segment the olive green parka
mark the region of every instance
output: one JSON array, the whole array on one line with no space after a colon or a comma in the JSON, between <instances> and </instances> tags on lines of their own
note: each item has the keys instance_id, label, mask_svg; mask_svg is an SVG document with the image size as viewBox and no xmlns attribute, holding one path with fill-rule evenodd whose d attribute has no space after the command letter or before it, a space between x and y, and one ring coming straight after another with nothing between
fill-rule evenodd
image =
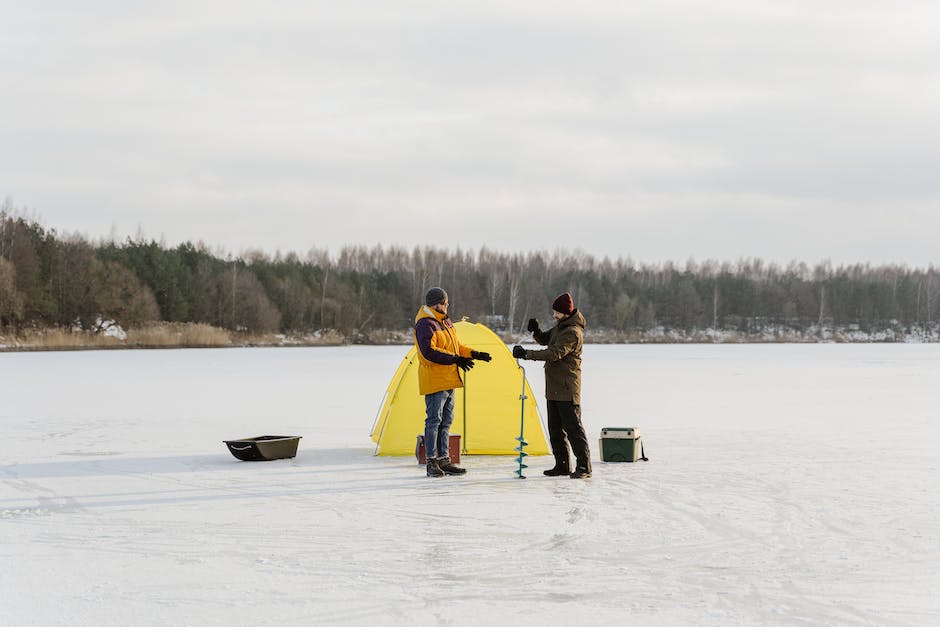
<instances>
[{"instance_id":1,"label":"olive green parka","mask_svg":"<svg viewBox=\"0 0 940 627\"><path fill-rule=\"evenodd\" d=\"M580 405L581 380L581 357L585 319L577 308L571 315L561 320L552 328L547 331L535 331L532 336L537 343L548 346L544 349L526 351L526 359L545 361L545 392L547 400L558 401L569 401L576 405Z\"/></svg>"}]
</instances>

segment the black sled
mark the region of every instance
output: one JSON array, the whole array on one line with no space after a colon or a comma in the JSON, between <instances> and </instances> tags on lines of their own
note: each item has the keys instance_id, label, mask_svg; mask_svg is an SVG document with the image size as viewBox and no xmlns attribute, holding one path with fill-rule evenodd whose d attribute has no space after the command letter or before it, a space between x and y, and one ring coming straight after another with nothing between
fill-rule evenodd
<instances>
[{"instance_id":1,"label":"black sled","mask_svg":"<svg viewBox=\"0 0 940 627\"><path fill-rule=\"evenodd\" d=\"M266 435L255 437L224 441L232 455L241 461L268 461L278 459L292 458L296 456L299 441L302 436L280 436Z\"/></svg>"}]
</instances>

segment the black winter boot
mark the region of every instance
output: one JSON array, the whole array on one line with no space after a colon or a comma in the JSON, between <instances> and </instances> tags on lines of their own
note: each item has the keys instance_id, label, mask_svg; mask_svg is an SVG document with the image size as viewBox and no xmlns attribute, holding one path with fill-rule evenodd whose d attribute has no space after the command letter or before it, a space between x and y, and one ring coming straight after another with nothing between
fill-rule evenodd
<instances>
[{"instance_id":1,"label":"black winter boot","mask_svg":"<svg viewBox=\"0 0 940 627\"><path fill-rule=\"evenodd\" d=\"M570 478L574 479L591 478L591 471L589 467L579 465L574 472L570 474Z\"/></svg>"},{"instance_id":2,"label":"black winter boot","mask_svg":"<svg viewBox=\"0 0 940 627\"><path fill-rule=\"evenodd\" d=\"M543 474L550 477L566 475L569 475L570 469L568 464L560 464L556 462L556 464L553 468L543 471Z\"/></svg>"},{"instance_id":3,"label":"black winter boot","mask_svg":"<svg viewBox=\"0 0 940 627\"><path fill-rule=\"evenodd\" d=\"M467 470L452 463L449 457L444 457L437 460L440 470L447 475L461 475L466 474Z\"/></svg>"},{"instance_id":4,"label":"black winter boot","mask_svg":"<svg viewBox=\"0 0 940 627\"><path fill-rule=\"evenodd\" d=\"M437 459L432 458L427 460L426 468L427 476L430 477L443 477L445 472L441 469Z\"/></svg>"}]
</instances>

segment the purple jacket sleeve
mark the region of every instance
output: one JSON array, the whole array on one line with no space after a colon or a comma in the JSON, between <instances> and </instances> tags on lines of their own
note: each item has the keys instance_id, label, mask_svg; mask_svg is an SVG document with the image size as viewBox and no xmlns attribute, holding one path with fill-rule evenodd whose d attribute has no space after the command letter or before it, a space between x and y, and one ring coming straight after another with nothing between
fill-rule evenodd
<instances>
[{"instance_id":1,"label":"purple jacket sleeve","mask_svg":"<svg viewBox=\"0 0 940 627\"><path fill-rule=\"evenodd\" d=\"M432 362L444 365L451 365L456 363L456 355L445 353L438 351L431 346L431 340L435 332L435 323L431 320L427 318L423 318L416 323L415 328L415 334L418 348L423 356L428 360Z\"/></svg>"}]
</instances>

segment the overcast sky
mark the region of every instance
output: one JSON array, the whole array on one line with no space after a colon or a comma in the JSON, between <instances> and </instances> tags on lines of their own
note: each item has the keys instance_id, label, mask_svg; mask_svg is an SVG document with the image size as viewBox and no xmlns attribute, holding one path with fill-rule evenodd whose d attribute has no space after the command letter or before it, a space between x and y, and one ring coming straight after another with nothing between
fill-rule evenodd
<instances>
[{"instance_id":1,"label":"overcast sky","mask_svg":"<svg viewBox=\"0 0 940 627\"><path fill-rule=\"evenodd\" d=\"M929 1L742 0L627 2L484 1L198 2L0 0L0 195L39 218L45 226L98 238L144 234L172 245L189 239L237 254L247 249L304 253L314 246L335 253L346 243L516 251L568 249L644 261L760 258L779 261L940 263L940 4Z\"/></svg>"}]
</instances>

